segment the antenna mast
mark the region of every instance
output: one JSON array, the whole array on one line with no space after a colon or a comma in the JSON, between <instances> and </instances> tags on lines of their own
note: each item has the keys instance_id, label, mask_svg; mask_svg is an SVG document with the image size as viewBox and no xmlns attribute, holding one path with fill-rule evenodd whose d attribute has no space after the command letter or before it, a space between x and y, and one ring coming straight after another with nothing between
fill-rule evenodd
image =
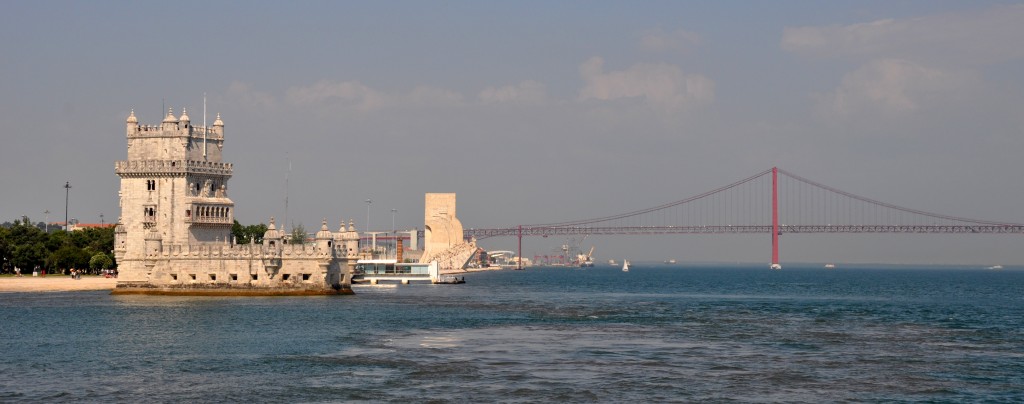
<instances>
[{"instance_id":1,"label":"antenna mast","mask_svg":"<svg viewBox=\"0 0 1024 404\"><path fill-rule=\"evenodd\" d=\"M282 224L282 232L288 224L288 193L289 187L288 185L290 173L292 169L292 165L289 158L286 152L286 159L288 163L288 170L286 174L285 183L285 200L284 198L285 206L285 212L284 221Z\"/></svg>"},{"instance_id":2,"label":"antenna mast","mask_svg":"<svg viewBox=\"0 0 1024 404\"><path fill-rule=\"evenodd\" d=\"M203 153L204 161L208 160L207 159L207 134L208 130L207 123L206 119L207 113L206 93L204 91L203 98L203 126L204 130L203 131Z\"/></svg>"}]
</instances>

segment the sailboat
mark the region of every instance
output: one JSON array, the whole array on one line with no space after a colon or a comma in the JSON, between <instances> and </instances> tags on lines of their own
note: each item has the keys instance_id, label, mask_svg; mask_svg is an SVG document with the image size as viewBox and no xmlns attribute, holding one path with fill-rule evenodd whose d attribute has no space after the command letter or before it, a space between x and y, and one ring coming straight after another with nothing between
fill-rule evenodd
<instances>
[{"instance_id":1,"label":"sailboat","mask_svg":"<svg viewBox=\"0 0 1024 404\"><path fill-rule=\"evenodd\" d=\"M624 260L624 263L622 269L623 272L629 272L629 270L630 264L628 260Z\"/></svg>"}]
</instances>

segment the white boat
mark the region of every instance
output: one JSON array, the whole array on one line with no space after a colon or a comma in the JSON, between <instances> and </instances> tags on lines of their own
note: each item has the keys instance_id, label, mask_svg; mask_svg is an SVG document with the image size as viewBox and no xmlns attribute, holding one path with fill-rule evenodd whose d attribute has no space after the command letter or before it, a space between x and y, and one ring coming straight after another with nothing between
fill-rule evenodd
<instances>
[{"instance_id":1,"label":"white boat","mask_svg":"<svg viewBox=\"0 0 1024 404\"><path fill-rule=\"evenodd\" d=\"M678 262L674 259L670 259L663 262L666 264L670 264L669 265L675 264Z\"/></svg>"},{"instance_id":2,"label":"white boat","mask_svg":"<svg viewBox=\"0 0 1024 404\"><path fill-rule=\"evenodd\" d=\"M609 259L608 261L608 265L614 266L618 264L617 263L614 259Z\"/></svg>"},{"instance_id":3,"label":"white boat","mask_svg":"<svg viewBox=\"0 0 1024 404\"><path fill-rule=\"evenodd\" d=\"M999 270L1003 269L1003 266L1001 265L996 265L992 266L986 268L988 269L993 270Z\"/></svg>"},{"instance_id":4,"label":"white boat","mask_svg":"<svg viewBox=\"0 0 1024 404\"><path fill-rule=\"evenodd\" d=\"M629 272L629 270L630 264L628 260L624 260L624 263L622 269L623 272Z\"/></svg>"},{"instance_id":5,"label":"white boat","mask_svg":"<svg viewBox=\"0 0 1024 404\"><path fill-rule=\"evenodd\" d=\"M770 269L775 270L781 270L782 268L782 266L781 265L776 263L772 263L770 267Z\"/></svg>"},{"instance_id":6,"label":"white boat","mask_svg":"<svg viewBox=\"0 0 1024 404\"><path fill-rule=\"evenodd\" d=\"M836 267L835 264L834 264L828 263L830 264L825 264L824 267L826 269L834 269Z\"/></svg>"}]
</instances>

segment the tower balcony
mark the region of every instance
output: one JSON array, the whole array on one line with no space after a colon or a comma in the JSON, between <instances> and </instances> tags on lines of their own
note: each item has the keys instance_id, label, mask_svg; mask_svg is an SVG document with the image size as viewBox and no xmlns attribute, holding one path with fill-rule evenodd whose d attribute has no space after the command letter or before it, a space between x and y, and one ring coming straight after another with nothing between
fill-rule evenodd
<instances>
[{"instance_id":1,"label":"tower balcony","mask_svg":"<svg viewBox=\"0 0 1024 404\"><path fill-rule=\"evenodd\" d=\"M115 162L115 173L123 177L136 176L171 175L198 174L211 174L216 175L231 176L233 172L233 164L228 163L188 160L157 160L124 160Z\"/></svg>"},{"instance_id":2,"label":"tower balcony","mask_svg":"<svg viewBox=\"0 0 1024 404\"><path fill-rule=\"evenodd\" d=\"M206 204L198 203L192 205L186 212L185 222L190 225L209 224L233 224L233 205L229 204Z\"/></svg>"}]
</instances>

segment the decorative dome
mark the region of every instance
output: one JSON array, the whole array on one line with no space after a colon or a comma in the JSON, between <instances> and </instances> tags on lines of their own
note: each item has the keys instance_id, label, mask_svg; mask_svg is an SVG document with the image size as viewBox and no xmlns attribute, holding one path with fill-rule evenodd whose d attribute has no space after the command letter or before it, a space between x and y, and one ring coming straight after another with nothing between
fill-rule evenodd
<instances>
[{"instance_id":1,"label":"decorative dome","mask_svg":"<svg viewBox=\"0 0 1024 404\"><path fill-rule=\"evenodd\" d=\"M213 124L215 126L224 126L224 124L219 113L218 112L215 120Z\"/></svg>"},{"instance_id":2,"label":"decorative dome","mask_svg":"<svg viewBox=\"0 0 1024 404\"><path fill-rule=\"evenodd\" d=\"M166 117L164 118L163 122L166 123L177 122L177 118L174 116L172 108L168 108L168 113Z\"/></svg>"},{"instance_id":3,"label":"decorative dome","mask_svg":"<svg viewBox=\"0 0 1024 404\"><path fill-rule=\"evenodd\" d=\"M134 109L132 109L129 116L126 121L128 123L138 123L138 119L137 118L134 114Z\"/></svg>"},{"instance_id":4,"label":"decorative dome","mask_svg":"<svg viewBox=\"0 0 1024 404\"><path fill-rule=\"evenodd\" d=\"M357 231L353 220L350 219L349 224L349 229L346 233L345 238L347 240L359 240L360 237L358 231Z\"/></svg>"},{"instance_id":5,"label":"decorative dome","mask_svg":"<svg viewBox=\"0 0 1024 404\"><path fill-rule=\"evenodd\" d=\"M269 225L264 235L264 239L278 239L283 237L282 232L277 231L275 224L275 218L271 216Z\"/></svg>"},{"instance_id":6,"label":"decorative dome","mask_svg":"<svg viewBox=\"0 0 1024 404\"><path fill-rule=\"evenodd\" d=\"M345 221L342 217L340 227L338 232L333 235L336 240L340 240L344 237L343 236L347 230L345 225Z\"/></svg>"},{"instance_id":7,"label":"decorative dome","mask_svg":"<svg viewBox=\"0 0 1024 404\"><path fill-rule=\"evenodd\" d=\"M322 222L322 226L320 230L316 235L316 239L329 239L333 238L333 234L329 230L327 224L326 218L324 218Z\"/></svg>"},{"instance_id":8,"label":"decorative dome","mask_svg":"<svg viewBox=\"0 0 1024 404\"><path fill-rule=\"evenodd\" d=\"M177 119L182 122L189 122L190 120L189 116L188 116L185 108L182 109L182 115Z\"/></svg>"}]
</instances>

